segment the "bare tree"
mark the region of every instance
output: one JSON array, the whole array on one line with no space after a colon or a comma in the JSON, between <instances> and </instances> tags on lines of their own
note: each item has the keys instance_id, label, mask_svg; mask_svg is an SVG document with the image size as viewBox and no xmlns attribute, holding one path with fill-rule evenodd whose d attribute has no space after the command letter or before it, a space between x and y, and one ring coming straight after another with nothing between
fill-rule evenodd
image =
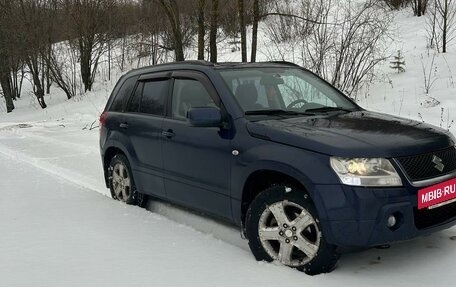
<instances>
[{"instance_id":1,"label":"bare tree","mask_svg":"<svg viewBox=\"0 0 456 287\"><path fill-rule=\"evenodd\" d=\"M436 45L438 51L441 52L446 53L449 45L454 39L456 35L456 0L433 0L429 10L427 22L427 30L429 46L432 47Z\"/></svg>"},{"instance_id":2,"label":"bare tree","mask_svg":"<svg viewBox=\"0 0 456 287\"><path fill-rule=\"evenodd\" d=\"M387 11L382 10L378 0L369 0L363 3L357 3L334 0L313 0L309 1L302 1L299 8L294 7L291 12L291 6L283 5L275 7L286 9L266 13L270 15L276 15L290 24L280 24L281 29L269 31L269 35L284 42L284 46L277 42L277 52L269 54L279 55L285 60L296 56L293 50L294 44L289 44L293 39L301 41L301 58L304 65L327 80L332 84L348 94L354 97L365 80L373 75L374 69L378 64L387 58L385 54L388 28L391 17ZM289 14L298 11L297 15Z\"/></svg>"},{"instance_id":3,"label":"bare tree","mask_svg":"<svg viewBox=\"0 0 456 287\"><path fill-rule=\"evenodd\" d=\"M6 111L9 113L13 111L15 107L13 100L13 96L10 79L10 69L8 61L9 55L11 51L9 45L8 47L9 39L10 25L9 19L10 21L9 15L11 15L11 2L6 0L1 0L0 3L0 85L2 92L6 105Z\"/></svg>"},{"instance_id":4,"label":"bare tree","mask_svg":"<svg viewBox=\"0 0 456 287\"><path fill-rule=\"evenodd\" d=\"M428 4L428 0L412 0L411 2L414 15L419 17L425 15L425 13L427 9Z\"/></svg>"},{"instance_id":5,"label":"bare tree","mask_svg":"<svg viewBox=\"0 0 456 287\"><path fill-rule=\"evenodd\" d=\"M10 7L4 9L12 9L4 15L6 17L0 17L6 21L5 25L2 25L5 30L6 36L8 40L6 44L7 56L6 58L9 71L10 71L10 79L11 95L14 101L21 96L22 88L22 84L26 75L24 59L23 54L22 41L23 37L22 32L16 33L15 27L17 20L17 16L18 2L14 0L12 1L8 1Z\"/></svg>"},{"instance_id":6,"label":"bare tree","mask_svg":"<svg viewBox=\"0 0 456 287\"><path fill-rule=\"evenodd\" d=\"M256 62L257 45L258 37L258 25L260 18L260 13L259 0L253 0L253 18L252 37L251 57L251 62Z\"/></svg>"},{"instance_id":7,"label":"bare tree","mask_svg":"<svg viewBox=\"0 0 456 287\"><path fill-rule=\"evenodd\" d=\"M218 9L219 1L217 0L212 0L211 14L209 42L210 54L210 61L214 63L218 62L217 61L217 39L218 21L219 7Z\"/></svg>"},{"instance_id":8,"label":"bare tree","mask_svg":"<svg viewBox=\"0 0 456 287\"><path fill-rule=\"evenodd\" d=\"M307 0L302 1L299 9L296 9L295 2L289 0L285 0L280 2L275 2L269 3L269 7L265 9L269 12L259 15L266 25L267 38L266 51L269 55L269 58L279 60L286 60L287 56L293 48L299 44L300 38L310 35L307 33L308 27L313 27L312 25L315 20L309 17L315 17L308 12L304 10L304 6L315 6L314 4L310 5Z\"/></svg>"},{"instance_id":9,"label":"bare tree","mask_svg":"<svg viewBox=\"0 0 456 287\"><path fill-rule=\"evenodd\" d=\"M161 35L165 29L164 25L167 25L161 21L160 17L161 9L157 10L153 2L148 1L144 1L141 6L140 11L140 17L141 21L140 28L140 34L135 36L133 47L137 51L138 61L137 66L139 67L142 59L148 58L146 63L149 65L155 65L161 62L167 50L163 46L161 43Z\"/></svg>"},{"instance_id":10,"label":"bare tree","mask_svg":"<svg viewBox=\"0 0 456 287\"><path fill-rule=\"evenodd\" d=\"M430 95L429 94L434 85L437 80L437 72L436 67L434 63L435 62L436 54L434 53L431 59L430 64L429 62L429 58L426 64L424 64L423 57L424 56L421 56L421 60L423 76L424 84L423 88L426 95Z\"/></svg>"},{"instance_id":11,"label":"bare tree","mask_svg":"<svg viewBox=\"0 0 456 287\"><path fill-rule=\"evenodd\" d=\"M198 60L204 60L205 37L205 7L206 1L204 0L197 0L197 15L198 35Z\"/></svg>"},{"instance_id":12,"label":"bare tree","mask_svg":"<svg viewBox=\"0 0 456 287\"><path fill-rule=\"evenodd\" d=\"M32 84L33 92L36 97L40 107L44 109L47 105L44 98L46 86L46 79L45 74L46 68L46 64L43 57L49 45L48 40L42 36L46 34L47 28L45 2L44 0L20 0L16 16L19 19L22 26L18 30L22 43L21 50L31 78L30 80Z\"/></svg>"},{"instance_id":13,"label":"bare tree","mask_svg":"<svg viewBox=\"0 0 456 287\"><path fill-rule=\"evenodd\" d=\"M239 36L239 24L238 1L223 1L223 7L219 8L218 19L218 24L219 28L224 35L225 36L231 37L235 38Z\"/></svg>"},{"instance_id":14,"label":"bare tree","mask_svg":"<svg viewBox=\"0 0 456 287\"><path fill-rule=\"evenodd\" d=\"M130 35L139 34L143 25L142 10L142 4L135 3L128 0L117 0L112 4L113 8L109 11L107 24L108 28L107 32L108 36L108 43L107 41L108 49L107 55L108 67L108 79L111 80L111 72L113 64L117 64L121 71L125 71L127 59L131 62L131 55L129 52L131 39Z\"/></svg>"},{"instance_id":15,"label":"bare tree","mask_svg":"<svg viewBox=\"0 0 456 287\"><path fill-rule=\"evenodd\" d=\"M14 53L10 53L10 62L11 72L10 83L12 95L13 100L21 97L22 89L22 85L25 78L26 73L24 65L22 58L16 57L18 55L13 52Z\"/></svg>"},{"instance_id":16,"label":"bare tree","mask_svg":"<svg viewBox=\"0 0 456 287\"><path fill-rule=\"evenodd\" d=\"M455 24L456 16L456 0L435 0L436 2L437 14L440 21L437 21L438 27L441 32L441 37L442 43L441 41L442 52L446 54L448 45L454 38L454 34L456 30Z\"/></svg>"},{"instance_id":17,"label":"bare tree","mask_svg":"<svg viewBox=\"0 0 456 287\"><path fill-rule=\"evenodd\" d=\"M46 60L50 71L50 75L53 81L63 90L66 95L68 99L75 97L80 89L82 89L80 80L77 76L77 65L78 55L75 50L71 48L70 44L66 40L66 42L59 43L52 46L50 51Z\"/></svg>"},{"instance_id":18,"label":"bare tree","mask_svg":"<svg viewBox=\"0 0 456 287\"><path fill-rule=\"evenodd\" d=\"M108 28L109 12L113 7L113 0L70 0L70 16L71 14L73 33L77 38L70 43L79 51L80 61L80 70L83 83L86 91L91 91L94 83L101 56L107 51L107 44L110 39L107 34Z\"/></svg>"},{"instance_id":19,"label":"bare tree","mask_svg":"<svg viewBox=\"0 0 456 287\"><path fill-rule=\"evenodd\" d=\"M384 1L391 9L396 10L406 6L412 0L384 0Z\"/></svg>"},{"instance_id":20,"label":"bare tree","mask_svg":"<svg viewBox=\"0 0 456 287\"><path fill-rule=\"evenodd\" d=\"M439 40L438 38L439 36L437 32L437 2L432 0L431 5L431 6L428 10L426 22L426 30L427 34L428 46L429 48L433 48L437 47L437 50L439 50Z\"/></svg>"},{"instance_id":21,"label":"bare tree","mask_svg":"<svg viewBox=\"0 0 456 287\"><path fill-rule=\"evenodd\" d=\"M383 13L376 5L378 1L370 0L357 9L349 4L345 4L344 11L342 18L342 25L336 34L340 33L340 37L336 38L334 44L335 49L333 53L336 55L336 61L333 69L331 82L342 90L347 92L349 95L356 93L362 82L366 78L373 72L375 66L387 58L382 51L387 36L388 26L391 20L387 13Z\"/></svg>"},{"instance_id":22,"label":"bare tree","mask_svg":"<svg viewBox=\"0 0 456 287\"><path fill-rule=\"evenodd\" d=\"M245 10L245 5L244 0L238 0L238 7L239 23L241 39L241 52L242 62L247 62L247 48L246 29L246 22L245 17L246 19Z\"/></svg>"},{"instance_id":23,"label":"bare tree","mask_svg":"<svg viewBox=\"0 0 456 287\"><path fill-rule=\"evenodd\" d=\"M12 95L12 91L10 83L10 76L7 62L6 61L7 57L6 52L3 46L4 38L3 39L4 36L0 27L0 84L2 91L3 96L5 100L6 105L6 109L8 113L12 112L15 108Z\"/></svg>"},{"instance_id":24,"label":"bare tree","mask_svg":"<svg viewBox=\"0 0 456 287\"><path fill-rule=\"evenodd\" d=\"M175 52L175 61L184 61L183 39L182 35L181 26L180 15L178 6L175 0L158 0L162 7L170 23L173 36L173 44L174 44L173 48Z\"/></svg>"}]
</instances>

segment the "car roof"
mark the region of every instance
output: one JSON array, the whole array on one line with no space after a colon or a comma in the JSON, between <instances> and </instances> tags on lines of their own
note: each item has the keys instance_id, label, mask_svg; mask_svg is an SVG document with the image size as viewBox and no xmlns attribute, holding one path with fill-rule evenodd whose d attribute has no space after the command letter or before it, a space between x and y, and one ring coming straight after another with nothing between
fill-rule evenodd
<instances>
[{"instance_id":1,"label":"car roof","mask_svg":"<svg viewBox=\"0 0 456 287\"><path fill-rule=\"evenodd\" d=\"M228 62L212 63L207 61L197 60L191 60L187 61L175 62L170 63L158 64L157 65L144 67L132 70L125 75L129 77L131 76L150 73L169 70L189 69L200 70L215 69L213 70L228 69L234 69L266 67L301 67L298 65L290 62L282 61L258 62L253 63L239 62Z\"/></svg>"}]
</instances>

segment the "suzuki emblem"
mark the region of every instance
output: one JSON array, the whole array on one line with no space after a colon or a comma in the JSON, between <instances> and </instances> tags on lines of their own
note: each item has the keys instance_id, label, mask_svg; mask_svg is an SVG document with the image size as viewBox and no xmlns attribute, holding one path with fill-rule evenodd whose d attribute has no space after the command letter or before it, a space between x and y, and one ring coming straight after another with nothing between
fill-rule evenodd
<instances>
[{"instance_id":1,"label":"suzuki emblem","mask_svg":"<svg viewBox=\"0 0 456 287\"><path fill-rule=\"evenodd\" d=\"M436 164L434 167L441 172L443 172L443 171L445 167L446 166L442 163L442 159L438 157L435 155L434 154L432 161L432 162Z\"/></svg>"}]
</instances>

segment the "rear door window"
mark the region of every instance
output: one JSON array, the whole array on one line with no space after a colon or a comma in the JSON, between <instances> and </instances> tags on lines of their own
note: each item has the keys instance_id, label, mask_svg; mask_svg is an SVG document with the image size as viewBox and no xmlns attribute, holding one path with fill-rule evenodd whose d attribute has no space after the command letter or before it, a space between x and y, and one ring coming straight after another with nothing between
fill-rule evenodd
<instances>
[{"instance_id":1,"label":"rear door window","mask_svg":"<svg viewBox=\"0 0 456 287\"><path fill-rule=\"evenodd\" d=\"M144 82L143 91L140 106L140 112L143 113L159 116L164 116L165 112L165 101L167 97L169 89L170 79L164 80L157 80Z\"/></svg>"}]
</instances>

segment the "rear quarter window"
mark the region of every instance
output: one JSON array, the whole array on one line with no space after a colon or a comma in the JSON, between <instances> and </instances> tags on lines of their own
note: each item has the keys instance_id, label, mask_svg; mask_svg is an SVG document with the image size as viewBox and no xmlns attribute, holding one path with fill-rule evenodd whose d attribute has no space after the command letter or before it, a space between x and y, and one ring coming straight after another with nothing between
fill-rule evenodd
<instances>
[{"instance_id":1,"label":"rear quarter window","mask_svg":"<svg viewBox=\"0 0 456 287\"><path fill-rule=\"evenodd\" d=\"M123 111L124 108L129 98L132 93L136 83L137 79L137 77L131 77L127 79L126 79L119 90L114 99L109 109L109 111L119 112Z\"/></svg>"},{"instance_id":2,"label":"rear quarter window","mask_svg":"<svg viewBox=\"0 0 456 287\"><path fill-rule=\"evenodd\" d=\"M139 112L140 105L141 101L142 93L144 84L143 82L139 82L133 95L130 101L126 110L128 112L136 113Z\"/></svg>"}]
</instances>

